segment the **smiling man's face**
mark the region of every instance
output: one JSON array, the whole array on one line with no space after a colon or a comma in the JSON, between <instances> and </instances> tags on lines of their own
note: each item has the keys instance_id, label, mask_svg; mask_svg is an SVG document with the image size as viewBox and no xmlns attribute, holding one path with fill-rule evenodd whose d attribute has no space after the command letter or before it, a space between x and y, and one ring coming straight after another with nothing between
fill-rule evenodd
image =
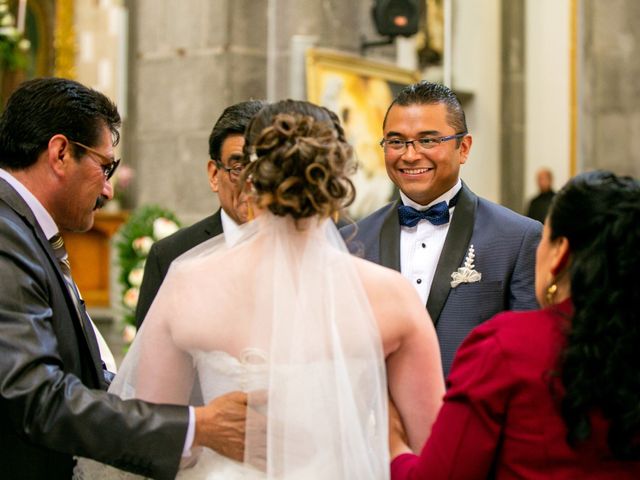
<instances>
[{"instance_id":1,"label":"smiling man's face","mask_svg":"<svg viewBox=\"0 0 640 480\"><path fill-rule=\"evenodd\" d=\"M402 153L385 148L385 165L390 178L410 199L419 204L426 205L453 187L458 181L460 166L466 162L472 143L471 137L467 134L459 143L455 140L443 142L426 151L416 150L413 145L408 145L406 151ZM406 106L395 105L389 110L384 127L384 139L415 140L428 137L439 137L453 135L457 133L447 120L447 108L443 103L435 104L414 104Z\"/></svg>"}]
</instances>

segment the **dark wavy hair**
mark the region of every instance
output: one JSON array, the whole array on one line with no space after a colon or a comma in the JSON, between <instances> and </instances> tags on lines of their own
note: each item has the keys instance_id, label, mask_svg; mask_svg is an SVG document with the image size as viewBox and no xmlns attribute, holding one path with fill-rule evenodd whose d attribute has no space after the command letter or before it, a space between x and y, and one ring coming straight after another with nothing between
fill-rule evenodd
<instances>
[{"instance_id":1,"label":"dark wavy hair","mask_svg":"<svg viewBox=\"0 0 640 480\"><path fill-rule=\"evenodd\" d=\"M353 172L352 149L346 141L344 132L336 115L328 109L304 101L285 100L264 106L247 127L244 150L251 163L244 172L245 178L250 178L260 207L269 209L276 216L290 216L297 220L319 215L327 217L351 204L355 195L354 187L348 176Z\"/></svg>"},{"instance_id":2,"label":"dark wavy hair","mask_svg":"<svg viewBox=\"0 0 640 480\"><path fill-rule=\"evenodd\" d=\"M640 281L640 182L629 177L621 177L605 171L592 171L573 178L554 198L548 220L552 240L562 236L568 239L571 254L570 275L572 300L575 308L567 343L560 360L562 381L565 391L561 404L561 413L568 429L567 442L573 446L588 438L591 432L590 414L598 410L609 422L607 443L614 456L620 459L640 459Z\"/></svg>"},{"instance_id":3,"label":"dark wavy hair","mask_svg":"<svg viewBox=\"0 0 640 480\"><path fill-rule=\"evenodd\" d=\"M27 168L36 163L39 155L46 148L51 137L57 134L63 134L69 139L92 147L98 144L104 127L108 128L112 135L114 147L118 142L121 119L114 103L101 93L69 79L51 77L34 79L22 83L10 97L0 120L0 166L8 169L19 170Z\"/></svg>"}]
</instances>

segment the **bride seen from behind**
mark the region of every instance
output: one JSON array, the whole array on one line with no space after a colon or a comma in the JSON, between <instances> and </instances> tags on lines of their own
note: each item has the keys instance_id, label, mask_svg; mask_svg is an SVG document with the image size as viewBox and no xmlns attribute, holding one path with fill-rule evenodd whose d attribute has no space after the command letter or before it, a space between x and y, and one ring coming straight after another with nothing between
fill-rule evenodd
<instances>
[{"instance_id":1,"label":"bride seen from behind","mask_svg":"<svg viewBox=\"0 0 640 480\"><path fill-rule=\"evenodd\" d=\"M194 479L272 478L277 479L388 479L387 394L393 399L407 428L409 442L416 451L425 441L439 408L444 391L437 340L431 321L415 290L399 273L349 255L330 217L352 202L355 192L348 176L353 170L352 153L335 113L307 102L286 100L263 107L247 128L245 150L249 162L245 174L256 210L261 212L257 219L242 228L242 235L231 247L220 236L191 250L174 262L111 389L125 398L134 397L156 402L189 404L196 383L205 403L220 395L236 390L248 392L247 418L244 463L238 463L207 449L196 453L177 478Z\"/></svg>"}]
</instances>

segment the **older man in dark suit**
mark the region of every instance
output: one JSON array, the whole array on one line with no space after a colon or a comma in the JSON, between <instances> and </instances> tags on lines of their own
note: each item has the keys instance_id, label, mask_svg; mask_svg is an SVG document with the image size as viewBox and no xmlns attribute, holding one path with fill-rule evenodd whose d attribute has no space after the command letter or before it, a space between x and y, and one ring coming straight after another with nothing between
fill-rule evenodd
<instances>
[{"instance_id":1,"label":"older man in dark suit","mask_svg":"<svg viewBox=\"0 0 640 480\"><path fill-rule=\"evenodd\" d=\"M207 166L209 182L212 191L218 194L220 207L214 214L155 243L152 247L147 258L136 313L136 323L139 328L165 277L172 261L183 253L211 238L222 233L232 237L239 225L247 221L248 211L248 204L237 181L245 165L243 150L245 129L255 114L266 104L262 101L254 100L235 104L226 108L215 124L209 138L209 161Z\"/></svg>"},{"instance_id":2,"label":"older man in dark suit","mask_svg":"<svg viewBox=\"0 0 640 480\"><path fill-rule=\"evenodd\" d=\"M181 457L193 446L203 445L242 460L246 395L237 392L217 399L206 407L158 405L136 400L124 401L104 391L110 378L104 371L95 336L74 283L60 231L87 231L93 224L95 210L114 195L109 179L120 162L113 159L113 147L117 142L120 117L115 106L104 95L67 79L45 78L26 82L10 97L0 121L0 333L0 465L3 477L14 479L70 479L75 455L87 457L153 478L166 479L175 477Z\"/></svg>"},{"instance_id":3,"label":"older man in dark suit","mask_svg":"<svg viewBox=\"0 0 640 480\"><path fill-rule=\"evenodd\" d=\"M524 310L536 308L534 289L534 270L535 250L541 234L541 224L477 196L459 178L460 166L466 162L473 141L468 132L464 112L455 94L445 86L424 81L404 88L389 107L384 121L382 146L388 175L400 190L400 199L383 207L353 226L343 227L342 232L351 249L360 252L367 259L402 272L415 286L435 324L440 344L444 374L448 372L457 348L472 328L500 311L508 309Z\"/></svg>"}]
</instances>

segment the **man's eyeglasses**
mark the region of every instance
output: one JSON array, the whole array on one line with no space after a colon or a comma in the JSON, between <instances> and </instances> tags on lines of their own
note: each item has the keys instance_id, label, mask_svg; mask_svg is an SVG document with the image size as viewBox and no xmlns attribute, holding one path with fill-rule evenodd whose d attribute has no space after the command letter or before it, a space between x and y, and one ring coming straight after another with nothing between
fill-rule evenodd
<instances>
[{"instance_id":1,"label":"man's eyeglasses","mask_svg":"<svg viewBox=\"0 0 640 480\"><path fill-rule=\"evenodd\" d=\"M424 137L413 140L404 140L397 138L384 139L379 143L384 149L398 154L402 154L406 152L408 145L412 145L416 151L425 151L435 147L444 142L461 138L467 135L467 132L462 132L453 135L437 137Z\"/></svg>"},{"instance_id":2,"label":"man's eyeglasses","mask_svg":"<svg viewBox=\"0 0 640 480\"><path fill-rule=\"evenodd\" d=\"M106 162L108 162L107 164L99 163L100 167L102 170L106 180L108 180L112 177L120 163L121 159L114 160L92 148L85 145L79 142L69 140L69 142L82 148L89 152L94 154Z\"/></svg>"},{"instance_id":3,"label":"man's eyeglasses","mask_svg":"<svg viewBox=\"0 0 640 480\"><path fill-rule=\"evenodd\" d=\"M230 178L232 182L236 182L239 179L247 165L247 163L233 163L231 167L226 166L219 160L215 160L215 163L218 168L226 171Z\"/></svg>"}]
</instances>

